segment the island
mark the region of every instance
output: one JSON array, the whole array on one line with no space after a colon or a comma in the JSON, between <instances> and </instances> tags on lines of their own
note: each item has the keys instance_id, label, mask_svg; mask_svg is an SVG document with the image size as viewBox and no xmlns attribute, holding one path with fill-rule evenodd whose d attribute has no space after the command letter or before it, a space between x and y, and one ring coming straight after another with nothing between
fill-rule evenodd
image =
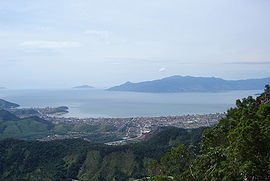
<instances>
[{"instance_id":1,"label":"island","mask_svg":"<svg viewBox=\"0 0 270 181\"><path fill-rule=\"evenodd\" d=\"M94 88L94 87L87 85L82 85L80 86L76 86L72 88L74 89L87 89Z\"/></svg>"},{"instance_id":2,"label":"island","mask_svg":"<svg viewBox=\"0 0 270 181\"><path fill-rule=\"evenodd\" d=\"M258 79L234 80L225 80L220 78L212 77L203 77L181 76L177 75L175 76L167 77L162 79L149 81L139 82L137 83L127 82L121 85L110 88L106 90L113 91L127 91L136 92L159 93L168 93L189 92L216 92L220 91L241 90L254 90L263 89L265 85L270 83L270 77Z\"/></svg>"},{"instance_id":3,"label":"island","mask_svg":"<svg viewBox=\"0 0 270 181\"><path fill-rule=\"evenodd\" d=\"M6 89L6 87L0 87L0 89Z\"/></svg>"}]
</instances>

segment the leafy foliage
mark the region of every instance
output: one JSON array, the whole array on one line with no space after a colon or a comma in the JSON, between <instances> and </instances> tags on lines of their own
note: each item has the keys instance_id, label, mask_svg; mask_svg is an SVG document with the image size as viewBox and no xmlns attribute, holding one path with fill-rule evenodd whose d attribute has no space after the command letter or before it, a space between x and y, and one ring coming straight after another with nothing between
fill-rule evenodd
<instances>
[{"instance_id":1,"label":"leafy foliage","mask_svg":"<svg viewBox=\"0 0 270 181\"><path fill-rule=\"evenodd\" d=\"M226 118L223 119L215 126L206 130L203 135L201 146L201 154L197 155L195 159L189 159L196 155L189 151L188 148L182 145L173 149L171 153L165 155L161 160L159 164L163 171L159 174L164 176L171 175L177 180L194 180L198 181L219 180L270 180L270 100L270 86L266 86L265 92L255 99L252 96L236 101L236 108L232 108L228 110ZM153 177L154 179L159 177Z\"/></svg>"}]
</instances>

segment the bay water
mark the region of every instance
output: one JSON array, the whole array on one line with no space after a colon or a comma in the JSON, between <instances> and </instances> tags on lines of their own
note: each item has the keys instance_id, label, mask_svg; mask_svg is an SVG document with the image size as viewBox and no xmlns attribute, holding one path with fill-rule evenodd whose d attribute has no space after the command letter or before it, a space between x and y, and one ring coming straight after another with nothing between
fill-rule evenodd
<instances>
[{"instance_id":1,"label":"bay water","mask_svg":"<svg viewBox=\"0 0 270 181\"><path fill-rule=\"evenodd\" d=\"M182 115L191 114L200 114L209 113L224 112L231 107L234 107L236 99L240 99L249 96L254 96L257 94L262 92L262 90L254 90L234 91L218 92L204 93L200 92L184 93L146 93L124 92L117 92L95 89L58 89L36 90L0 90L0 98L19 104L22 108L39 107L46 107L69 106L69 113L65 114L64 117L132 117L157 116Z\"/></svg>"}]
</instances>

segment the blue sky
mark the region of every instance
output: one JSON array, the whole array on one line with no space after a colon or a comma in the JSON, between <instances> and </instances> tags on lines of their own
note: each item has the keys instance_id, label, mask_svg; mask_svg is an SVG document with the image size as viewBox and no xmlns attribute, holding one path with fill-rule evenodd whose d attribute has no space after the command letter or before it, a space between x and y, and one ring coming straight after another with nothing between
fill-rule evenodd
<instances>
[{"instance_id":1,"label":"blue sky","mask_svg":"<svg viewBox=\"0 0 270 181\"><path fill-rule=\"evenodd\" d=\"M129 81L135 82L156 79L172 75L213 76L229 79L237 79L270 77L270 0L264 0L164 0L31 0L0 0L0 87L19 88L62 88L85 84L101 88L107 87Z\"/></svg>"}]
</instances>

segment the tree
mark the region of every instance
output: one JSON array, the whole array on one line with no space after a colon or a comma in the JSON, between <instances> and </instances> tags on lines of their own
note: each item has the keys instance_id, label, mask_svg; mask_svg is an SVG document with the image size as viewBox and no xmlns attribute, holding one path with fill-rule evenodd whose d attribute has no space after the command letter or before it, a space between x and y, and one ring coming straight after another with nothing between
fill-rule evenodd
<instances>
[{"instance_id":1,"label":"tree","mask_svg":"<svg viewBox=\"0 0 270 181\"><path fill-rule=\"evenodd\" d=\"M171 153L166 154L161 160L161 164L164 171L163 175L172 174L175 178L175 180L191 180L206 181L211 180L215 181L224 180L259 180L270 180L270 97L270 86L267 85L264 92L258 97L256 99L250 96L241 100L236 100L236 108L229 109L225 118L220 121L217 125L205 131L203 135L201 146L201 154L194 159L190 159L190 154L191 155L185 147L181 146L173 149Z\"/></svg>"}]
</instances>

